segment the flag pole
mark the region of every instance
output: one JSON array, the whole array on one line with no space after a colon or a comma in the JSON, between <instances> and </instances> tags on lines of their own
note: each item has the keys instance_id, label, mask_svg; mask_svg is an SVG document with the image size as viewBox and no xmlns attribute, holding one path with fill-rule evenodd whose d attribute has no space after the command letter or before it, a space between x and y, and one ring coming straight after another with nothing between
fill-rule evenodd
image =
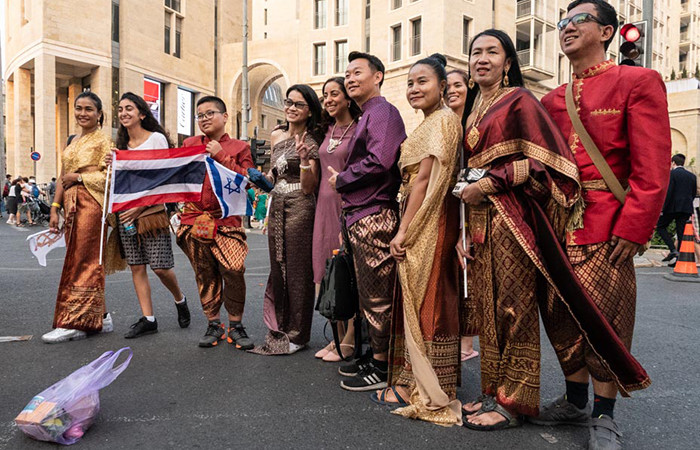
<instances>
[{"instance_id":1,"label":"flag pole","mask_svg":"<svg viewBox=\"0 0 700 450\"><path fill-rule=\"evenodd\" d=\"M101 233L100 237L99 260L99 265L102 265L103 261L104 236L105 232L105 227L107 206L108 190L110 175L112 166L111 164L107 166L107 172L105 182L103 208L101 220ZM112 156L114 159L114 154L112 151Z\"/></svg>"}]
</instances>

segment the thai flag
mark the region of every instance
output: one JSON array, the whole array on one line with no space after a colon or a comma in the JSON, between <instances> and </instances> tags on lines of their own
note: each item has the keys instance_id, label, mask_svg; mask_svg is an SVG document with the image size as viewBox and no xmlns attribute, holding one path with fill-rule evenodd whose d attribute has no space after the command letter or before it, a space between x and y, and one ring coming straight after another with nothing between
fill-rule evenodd
<instances>
[{"instance_id":1,"label":"thai flag","mask_svg":"<svg viewBox=\"0 0 700 450\"><path fill-rule=\"evenodd\" d=\"M212 188L221 208L222 214L221 218L238 215L244 215L249 216L253 214L252 206L249 201L246 190L248 183L248 179L242 175L230 170L209 157L206 160L207 169Z\"/></svg>"},{"instance_id":2,"label":"thai flag","mask_svg":"<svg viewBox=\"0 0 700 450\"><path fill-rule=\"evenodd\" d=\"M117 212L136 207L167 203L194 202L201 200L201 193L206 171L207 154L204 145L200 146L157 150L119 150L115 152L112 165L113 172L111 182L109 212Z\"/></svg>"}]
</instances>

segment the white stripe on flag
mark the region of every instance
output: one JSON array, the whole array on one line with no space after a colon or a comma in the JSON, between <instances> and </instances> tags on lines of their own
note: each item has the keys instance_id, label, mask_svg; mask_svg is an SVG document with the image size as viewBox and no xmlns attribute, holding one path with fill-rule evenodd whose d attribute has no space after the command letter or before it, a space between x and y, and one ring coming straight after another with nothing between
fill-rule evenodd
<instances>
[{"instance_id":1,"label":"white stripe on flag","mask_svg":"<svg viewBox=\"0 0 700 450\"><path fill-rule=\"evenodd\" d=\"M114 164L115 170L139 170L162 169L180 167L189 163L197 161L205 161L207 155L205 154L191 156L165 159L139 160L116 160Z\"/></svg>"},{"instance_id":2,"label":"white stripe on flag","mask_svg":"<svg viewBox=\"0 0 700 450\"><path fill-rule=\"evenodd\" d=\"M113 193L112 203L121 203L138 199L147 195L149 196L154 195L177 193L201 192L202 184L192 183L194 184L188 184L183 183L179 184L171 184L163 185L146 191L134 192L136 193L121 194Z\"/></svg>"}]
</instances>

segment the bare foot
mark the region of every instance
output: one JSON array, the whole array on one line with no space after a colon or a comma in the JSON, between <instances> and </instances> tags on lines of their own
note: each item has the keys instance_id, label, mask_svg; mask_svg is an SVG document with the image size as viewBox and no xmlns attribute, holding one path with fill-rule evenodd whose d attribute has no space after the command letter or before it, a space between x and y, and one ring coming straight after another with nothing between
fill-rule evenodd
<instances>
[{"instance_id":1,"label":"bare foot","mask_svg":"<svg viewBox=\"0 0 700 450\"><path fill-rule=\"evenodd\" d=\"M463 406L463 410L466 414L471 416L480 410L482 405L482 402L468 402L470 403L465 403Z\"/></svg>"},{"instance_id":2,"label":"bare foot","mask_svg":"<svg viewBox=\"0 0 700 450\"><path fill-rule=\"evenodd\" d=\"M485 426L494 425L508 420L504 416L497 412L493 411L477 415L472 415L468 416L468 422L477 425Z\"/></svg>"}]
</instances>

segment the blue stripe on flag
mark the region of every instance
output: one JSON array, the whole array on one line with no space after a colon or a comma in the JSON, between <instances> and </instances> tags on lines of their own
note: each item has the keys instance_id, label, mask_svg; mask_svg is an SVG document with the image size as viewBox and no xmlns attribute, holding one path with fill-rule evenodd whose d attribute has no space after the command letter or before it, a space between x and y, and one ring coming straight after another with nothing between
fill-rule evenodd
<instances>
[{"instance_id":1,"label":"blue stripe on flag","mask_svg":"<svg viewBox=\"0 0 700 450\"><path fill-rule=\"evenodd\" d=\"M204 178L206 169L204 162L200 161L195 161L179 167L145 170L116 170L114 174L114 194L129 194L148 191L160 186L172 184L201 184Z\"/></svg>"},{"instance_id":2,"label":"blue stripe on flag","mask_svg":"<svg viewBox=\"0 0 700 450\"><path fill-rule=\"evenodd\" d=\"M215 165L215 161L211 158L207 156L206 161L209 166L209 173L214 190L216 195L219 200L220 205L222 209L222 218L228 217L229 208L225 201L224 203L219 199L223 199L223 184L218 170Z\"/></svg>"}]
</instances>

